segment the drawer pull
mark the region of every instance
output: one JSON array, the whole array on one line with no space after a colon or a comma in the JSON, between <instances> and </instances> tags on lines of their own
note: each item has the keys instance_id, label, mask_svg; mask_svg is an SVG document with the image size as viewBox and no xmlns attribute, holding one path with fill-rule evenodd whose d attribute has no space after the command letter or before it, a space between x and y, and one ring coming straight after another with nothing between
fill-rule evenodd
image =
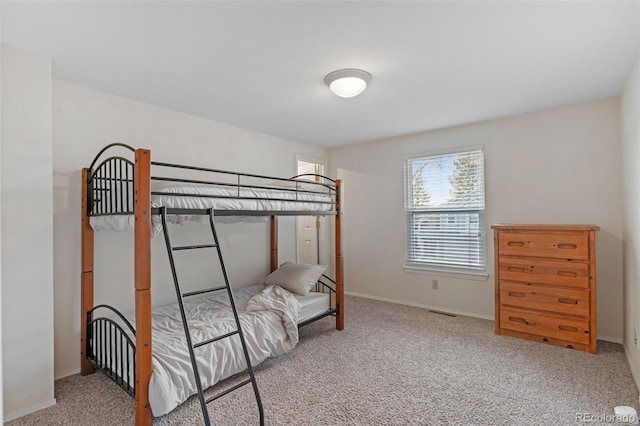
<instances>
[{"instance_id":1,"label":"drawer pull","mask_svg":"<svg viewBox=\"0 0 640 426\"><path fill-rule=\"evenodd\" d=\"M542 341L545 342L549 342L549 339L545 337L543 337Z\"/></svg>"},{"instance_id":2,"label":"drawer pull","mask_svg":"<svg viewBox=\"0 0 640 426\"><path fill-rule=\"evenodd\" d=\"M508 241L507 244L507 246L518 247L522 247L524 246L524 242L518 241Z\"/></svg>"},{"instance_id":3,"label":"drawer pull","mask_svg":"<svg viewBox=\"0 0 640 426\"><path fill-rule=\"evenodd\" d=\"M559 303L576 305L578 304L578 300L569 298L560 298L558 299Z\"/></svg>"},{"instance_id":4,"label":"drawer pull","mask_svg":"<svg viewBox=\"0 0 640 426\"><path fill-rule=\"evenodd\" d=\"M578 328L572 326L560 325L559 324L558 328L563 331L576 332L578 331Z\"/></svg>"},{"instance_id":5,"label":"drawer pull","mask_svg":"<svg viewBox=\"0 0 640 426\"><path fill-rule=\"evenodd\" d=\"M576 272L568 271L559 271L558 270L557 275L564 277L577 277L577 273Z\"/></svg>"},{"instance_id":6,"label":"drawer pull","mask_svg":"<svg viewBox=\"0 0 640 426\"><path fill-rule=\"evenodd\" d=\"M577 245L576 244L564 243L559 243L557 246L557 248L562 249L577 249Z\"/></svg>"},{"instance_id":7,"label":"drawer pull","mask_svg":"<svg viewBox=\"0 0 640 426\"><path fill-rule=\"evenodd\" d=\"M509 291L508 294L509 296L514 297L524 298L525 296L525 294L521 292L519 292Z\"/></svg>"},{"instance_id":8,"label":"drawer pull","mask_svg":"<svg viewBox=\"0 0 640 426\"><path fill-rule=\"evenodd\" d=\"M525 268L519 267L515 267L509 266L508 269L509 272L520 272L524 273L525 272Z\"/></svg>"},{"instance_id":9,"label":"drawer pull","mask_svg":"<svg viewBox=\"0 0 640 426\"><path fill-rule=\"evenodd\" d=\"M511 321L522 323L523 323L526 325L530 325L530 323L523 318L510 316L509 319Z\"/></svg>"},{"instance_id":10,"label":"drawer pull","mask_svg":"<svg viewBox=\"0 0 640 426\"><path fill-rule=\"evenodd\" d=\"M574 349L574 346L570 344L566 346L568 347L566 348L573 349Z\"/></svg>"}]
</instances>

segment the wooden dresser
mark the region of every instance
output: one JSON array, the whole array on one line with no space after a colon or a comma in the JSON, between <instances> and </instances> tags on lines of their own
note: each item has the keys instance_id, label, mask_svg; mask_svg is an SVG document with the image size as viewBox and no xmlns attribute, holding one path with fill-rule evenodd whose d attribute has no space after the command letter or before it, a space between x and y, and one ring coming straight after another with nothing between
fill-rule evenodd
<instances>
[{"instance_id":1,"label":"wooden dresser","mask_svg":"<svg viewBox=\"0 0 640 426\"><path fill-rule=\"evenodd\" d=\"M493 225L495 248L495 333L596 353L596 277L595 232L600 228L590 225Z\"/></svg>"}]
</instances>

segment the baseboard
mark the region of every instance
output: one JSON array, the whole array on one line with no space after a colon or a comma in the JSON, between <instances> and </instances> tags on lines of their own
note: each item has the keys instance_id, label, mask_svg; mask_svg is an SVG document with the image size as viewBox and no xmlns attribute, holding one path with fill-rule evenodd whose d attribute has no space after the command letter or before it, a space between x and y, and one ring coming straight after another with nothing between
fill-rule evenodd
<instances>
[{"instance_id":1,"label":"baseboard","mask_svg":"<svg viewBox=\"0 0 640 426\"><path fill-rule=\"evenodd\" d=\"M478 314L466 312L459 311L446 308L403 301L381 297L352 292L345 291L345 294L354 296L359 297L381 301L415 307L447 313L456 315L465 316L488 320L494 321L494 317Z\"/></svg>"},{"instance_id":2,"label":"baseboard","mask_svg":"<svg viewBox=\"0 0 640 426\"><path fill-rule=\"evenodd\" d=\"M57 374L54 376L54 380L58 380L67 377L78 374L81 372L80 368L75 368L75 369L65 372Z\"/></svg>"},{"instance_id":3,"label":"baseboard","mask_svg":"<svg viewBox=\"0 0 640 426\"><path fill-rule=\"evenodd\" d=\"M5 423L16 419L35 412L43 409L47 408L56 404L56 399L54 398L50 400L41 404L36 405L4 416L4 421Z\"/></svg>"},{"instance_id":4,"label":"baseboard","mask_svg":"<svg viewBox=\"0 0 640 426\"><path fill-rule=\"evenodd\" d=\"M627 346L623 343L623 347L626 359L632 374L635 384L639 391L640 389L640 378L634 368Z\"/></svg>"},{"instance_id":5,"label":"baseboard","mask_svg":"<svg viewBox=\"0 0 640 426\"><path fill-rule=\"evenodd\" d=\"M622 338L612 337L600 335L597 335L597 340L600 340L614 343L621 344L622 346L623 342Z\"/></svg>"},{"instance_id":6,"label":"baseboard","mask_svg":"<svg viewBox=\"0 0 640 426\"><path fill-rule=\"evenodd\" d=\"M494 316L489 316L461 311L429 305L420 304L393 299L352 292L345 291L345 294L359 297L381 301L398 304L443 312L458 315L465 316L494 321ZM618 344L623 344L622 338L617 338L599 335L597 339Z\"/></svg>"}]
</instances>

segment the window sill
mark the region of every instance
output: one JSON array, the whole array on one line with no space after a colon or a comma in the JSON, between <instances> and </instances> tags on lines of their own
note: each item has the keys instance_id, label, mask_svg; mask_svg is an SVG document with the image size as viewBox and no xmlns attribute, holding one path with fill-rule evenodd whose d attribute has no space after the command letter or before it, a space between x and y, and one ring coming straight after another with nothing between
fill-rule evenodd
<instances>
[{"instance_id":1,"label":"window sill","mask_svg":"<svg viewBox=\"0 0 640 426\"><path fill-rule=\"evenodd\" d=\"M469 270L465 271L455 271L450 269L422 266L404 265L403 268L406 273L431 275L455 278L459 278L480 281L485 281L489 278L489 274L485 271L473 271Z\"/></svg>"}]
</instances>

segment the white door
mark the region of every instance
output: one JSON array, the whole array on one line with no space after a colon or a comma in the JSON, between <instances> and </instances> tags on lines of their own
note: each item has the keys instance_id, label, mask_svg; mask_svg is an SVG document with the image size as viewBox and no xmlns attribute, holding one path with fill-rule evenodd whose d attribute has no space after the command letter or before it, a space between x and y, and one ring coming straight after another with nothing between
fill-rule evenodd
<instances>
[{"instance_id":1,"label":"white door","mask_svg":"<svg viewBox=\"0 0 640 426\"><path fill-rule=\"evenodd\" d=\"M316 217L305 216L303 217L298 217L298 261L301 263L317 264L319 260L318 257L318 231L316 227Z\"/></svg>"},{"instance_id":2,"label":"white door","mask_svg":"<svg viewBox=\"0 0 640 426\"><path fill-rule=\"evenodd\" d=\"M297 217L297 254L298 262L303 263L320 264L320 241L321 229L323 222L321 218L311 216ZM316 163L308 161L297 160L297 175L308 174L322 175L324 170L324 165L320 163ZM312 176L304 176L300 179L317 180Z\"/></svg>"}]
</instances>

